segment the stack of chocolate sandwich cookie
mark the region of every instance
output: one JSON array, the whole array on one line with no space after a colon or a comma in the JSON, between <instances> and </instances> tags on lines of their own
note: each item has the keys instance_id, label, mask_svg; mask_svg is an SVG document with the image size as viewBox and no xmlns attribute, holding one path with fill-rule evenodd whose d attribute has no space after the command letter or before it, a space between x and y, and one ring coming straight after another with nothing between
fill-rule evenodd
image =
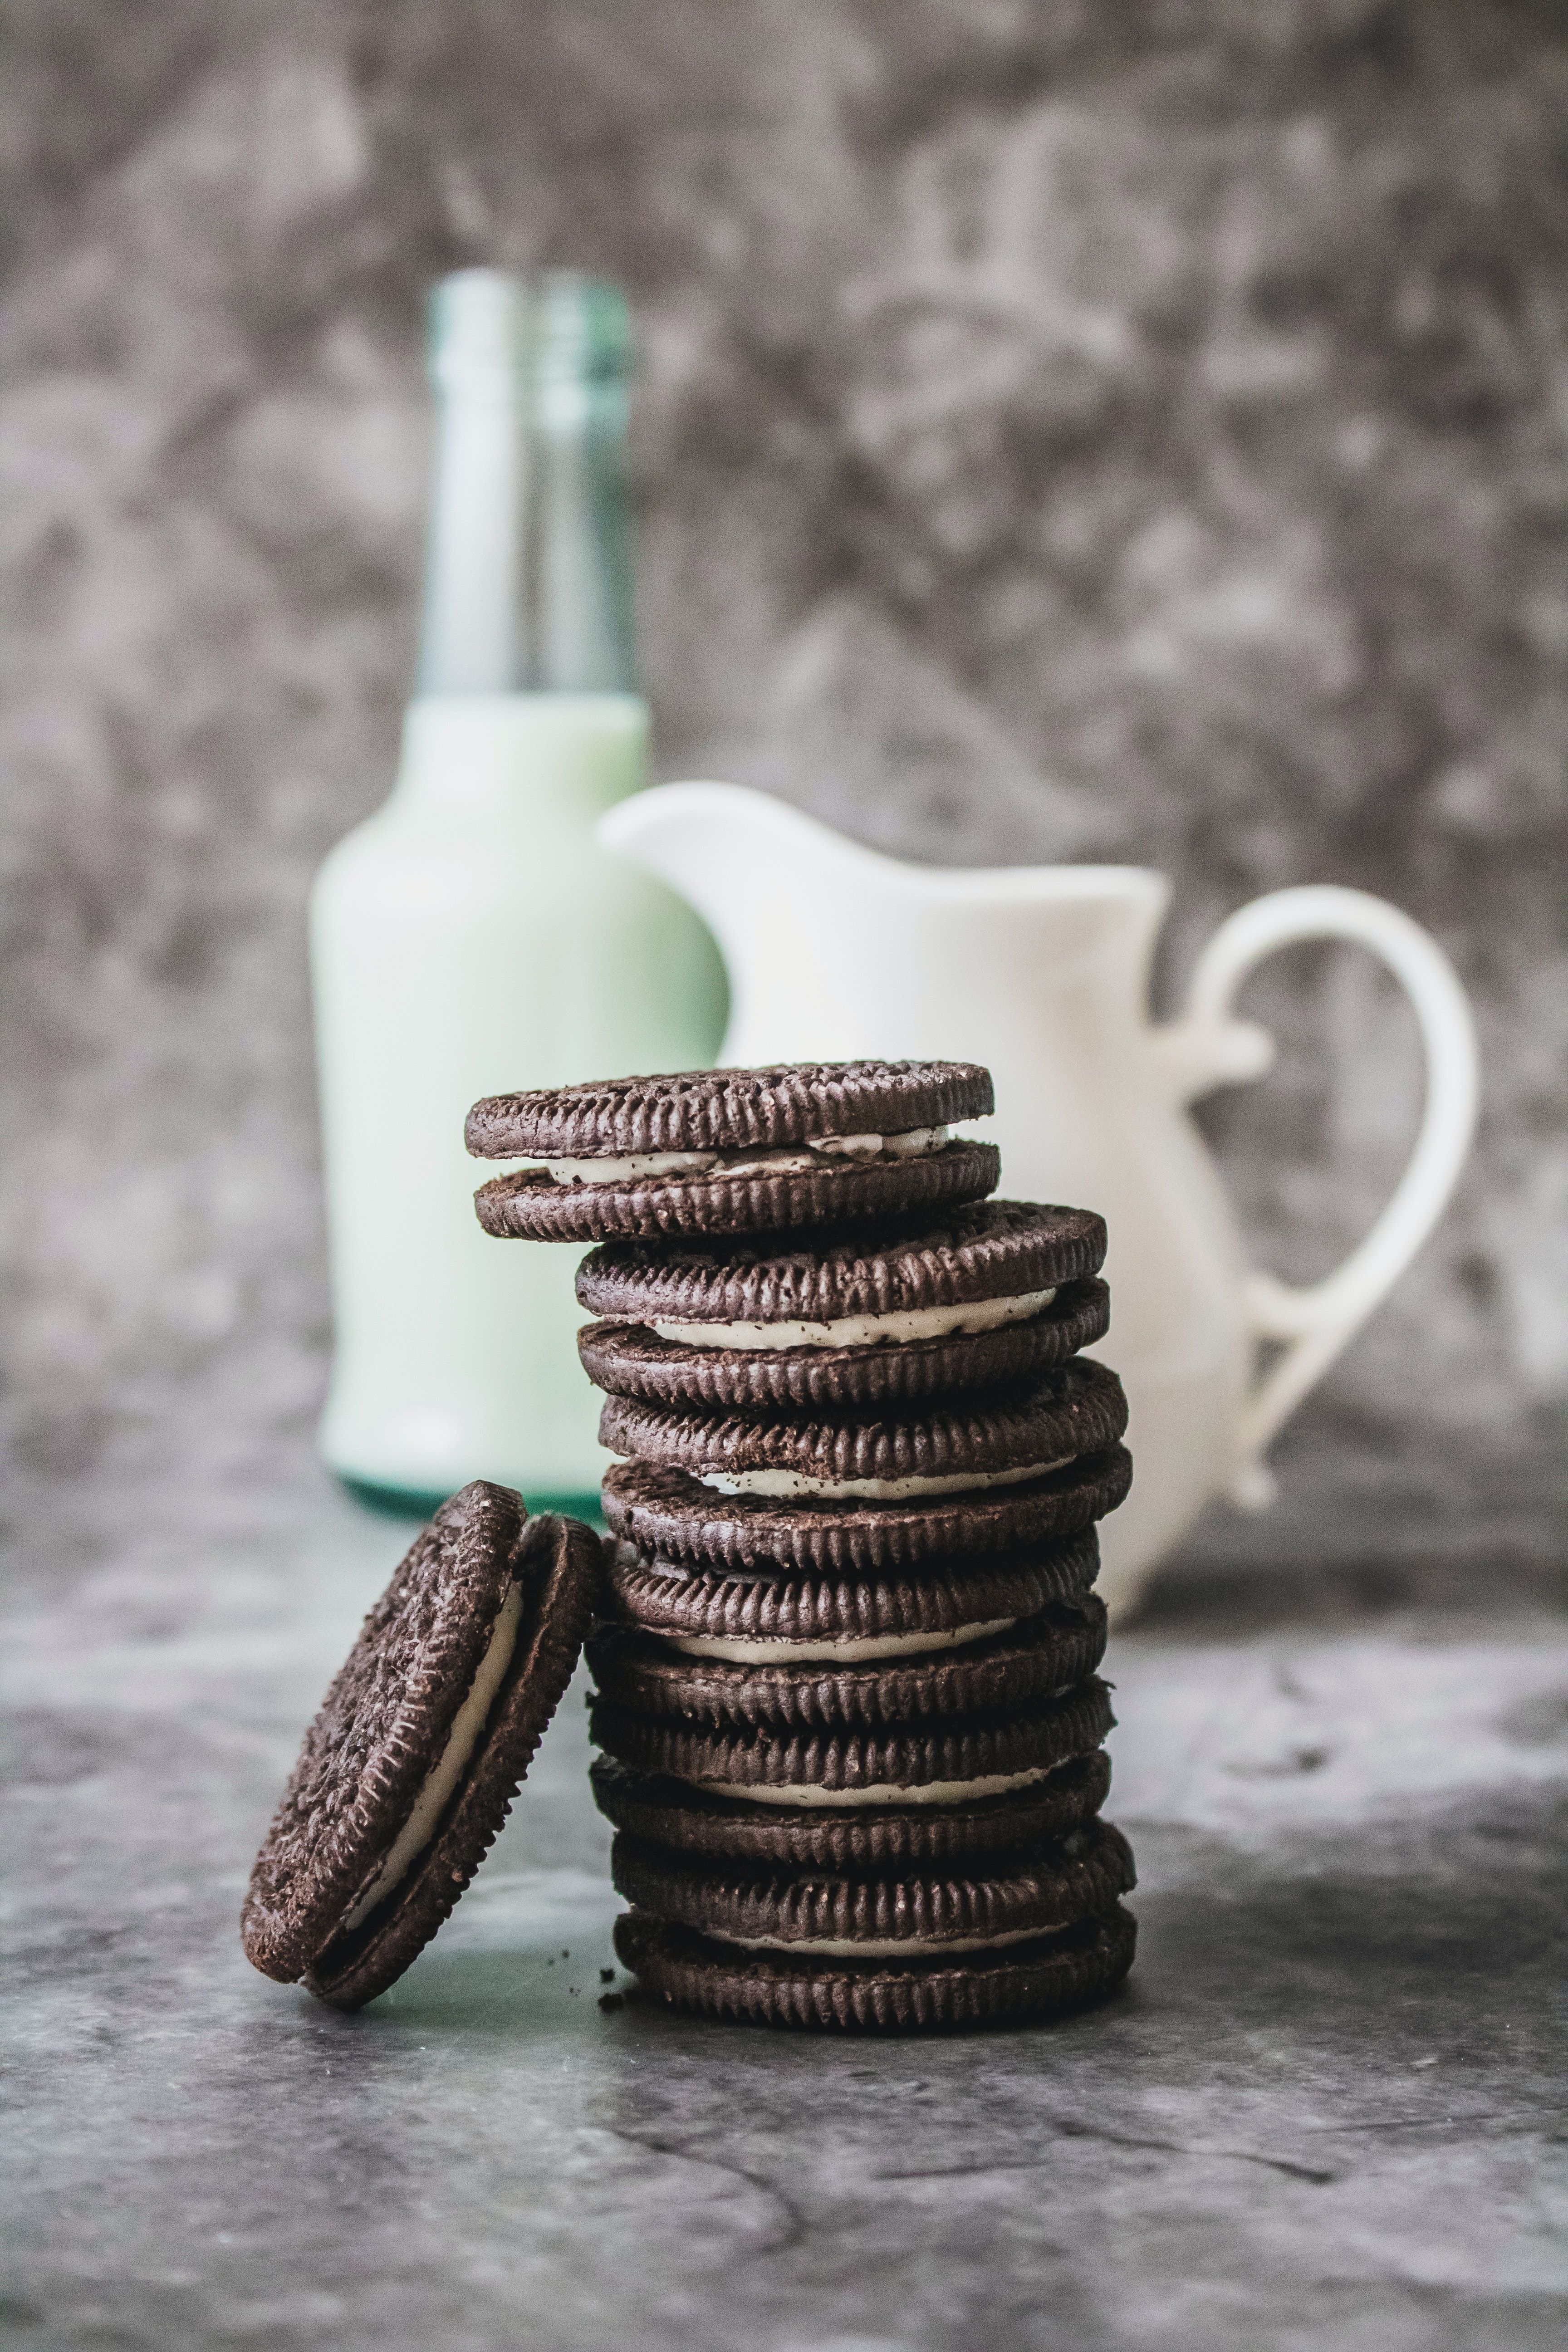
<instances>
[{"instance_id":1,"label":"stack of chocolate sandwich cookie","mask_svg":"<svg viewBox=\"0 0 1568 2352\"><path fill-rule=\"evenodd\" d=\"M595 1240L578 1277L584 1364L606 1396L600 1434L621 1460L603 1485L611 1538L606 1621L591 1641L595 1795L615 1826L614 1878L633 1907L616 1927L617 1950L646 1984L678 2003L727 2016L799 2024L890 2029L996 2023L1083 2005L1119 1983L1132 1960L1131 1854L1099 1811L1110 1784L1096 1524L1128 1491L1124 1399L1113 1374L1078 1352L1108 1328L1102 1221L1084 1211L992 1200L998 1155L946 1131L993 1108L989 1075L973 1066L865 1064L697 1074L489 1100L469 1116L470 1149L534 1163L480 1190L478 1213L492 1233Z\"/></svg>"}]
</instances>

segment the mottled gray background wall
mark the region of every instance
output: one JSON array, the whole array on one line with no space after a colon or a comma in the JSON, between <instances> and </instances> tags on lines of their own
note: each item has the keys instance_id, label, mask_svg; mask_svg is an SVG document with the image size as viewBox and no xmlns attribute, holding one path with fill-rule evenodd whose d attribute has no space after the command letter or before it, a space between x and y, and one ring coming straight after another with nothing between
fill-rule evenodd
<instances>
[{"instance_id":1,"label":"mottled gray background wall","mask_svg":"<svg viewBox=\"0 0 1568 2352\"><path fill-rule=\"evenodd\" d=\"M925 857L1132 859L1167 866L1178 882L1167 985L1217 916L1259 888L1321 877L1385 891L1436 929L1476 992L1488 1056L1485 1140L1456 1212L1292 1440L1322 1491L1436 1507L1547 1494L1568 1378L1568 32L1558 0L11 0L5 66L5 1346L19 1457L38 1471L132 1457L177 1443L237 1477L310 1426L326 1343L302 939L306 886L322 851L385 793L411 663L427 452L419 321L426 282L464 260L574 263L624 277L636 295L645 361L637 418L644 659L664 766L763 780L886 847ZM1252 1000L1288 1044L1280 1074L1209 1117L1261 1251L1292 1276L1324 1268L1364 1223L1394 1175L1418 1102L1412 1038L1397 1003L1355 958L1302 953L1270 969Z\"/></svg>"}]
</instances>

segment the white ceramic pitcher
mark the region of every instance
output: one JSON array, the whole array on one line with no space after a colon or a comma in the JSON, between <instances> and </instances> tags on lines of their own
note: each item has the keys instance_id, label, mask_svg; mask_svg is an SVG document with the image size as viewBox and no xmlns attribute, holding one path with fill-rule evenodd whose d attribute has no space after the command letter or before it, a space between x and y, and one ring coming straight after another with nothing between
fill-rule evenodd
<instances>
[{"instance_id":1,"label":"white ceramic pitcher","mask_svg":"<svg viewBox=\"0 0 1568 2352\"><path fill-rule=\"evenodd\" d=\"M1136 1475L1131 1498L1102 1530L1102 1589L1114 1610L1133 1604L1153 1566L1215 1495L1256 1506L1272 1492L1263 1453L1279 1425L1396 1279L1441 1213L1465 1157L1475 1118L1478 1063L1471 1012L1449 961L1428 935L1393 906L1355 889L1307 886L1261 898L1224 922L1198 961L1183 1017L1157 1028L1147 1013L1150 963L1169 885L1153 871L1115 867L923 868L872 853L769 795L719 782L669 784L623 802L599 822L598 839L684 895L715 933L729 970L732 1006L720 1058L729 1066L864 1056L963 1058L984 1062L994 1074L1003 1195L1092 1206L1108 1219L1113 1326L1103 1351L1124 1379ZM1229 1014L1237 987L1261 956L1287 943L1322 937L1352 940L1376 952L1409 992L1427 1059L1426 1114L1403 1180L1366 1238L1331 1276L1303 1288L1249 1269L1216 1173L1184 1108L1219 1085L1260 1076L1274 1055L1267 1033ZM1256 1370L1260 1340L1279 1345L1266 1371Z\"/></svg>"}]
</instances>

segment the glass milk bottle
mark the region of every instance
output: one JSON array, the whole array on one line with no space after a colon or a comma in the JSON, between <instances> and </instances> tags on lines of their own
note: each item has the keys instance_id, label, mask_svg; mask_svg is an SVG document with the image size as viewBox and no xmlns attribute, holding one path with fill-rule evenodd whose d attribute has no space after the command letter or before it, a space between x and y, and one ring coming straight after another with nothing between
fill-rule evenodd
<instances>
[{"instance_id":1,"label":"glass milk bottle","mask_svg":"<svg viewBox=\"0 0 1568 2352\"><path fill-rule=\"evenodd\" d=\"M722 1027L723 983L709 938L672 894L594 848L595 818L644 782L648 713L634 689L624 450L629 324L617 289L562 274L529 287L500 272L470 269L443 281L432 299L431 372L440 405L419 677L391 799L328 856L313 892L311 946L335 1330L334 1363L320 1438L331 1468L374 1499L419 1509L478 1475L520 1487L530 1503L591 1506L601 1468L595 1396L576 1361L575 1248L496 1242L479 1229L471 1192L499 1168L469 1160L462 1144L465 1111L479 1095L710 1062Z\"/></svg>"}]
</instances>

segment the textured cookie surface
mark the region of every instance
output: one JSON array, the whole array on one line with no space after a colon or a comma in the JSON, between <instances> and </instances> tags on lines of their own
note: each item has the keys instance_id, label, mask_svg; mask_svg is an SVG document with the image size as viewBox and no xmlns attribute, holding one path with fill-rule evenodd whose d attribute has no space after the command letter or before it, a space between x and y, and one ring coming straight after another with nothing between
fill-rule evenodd
<instances>
[{"instance_id":1,"label":"textured cookie surface","mask_svg":"<svg viewBox=\"0 0 1568 2352\"><path fill-rule=\"evenodd\" d=\"M775 1947L816 1942L940 1944L987 1942L1028 1934L1048 1934L1107 1912L1136 1882L1128 1843L1112 1825L1096 1820L1065 1841L986 1872L918 1872L886 1878L816 1872L761 1873L698 1863L652 1847L622 1832L612 1847L612 1877L617 1891L633 1906L655 1917L684 1925L710 1938Z\"/></svg>"},{"instance_id":2,"label":"textured cookie surface","mask_svg":"<svg viewBox=\"0 0 1568 2352\"><path fill-rule=\"evenodd\" d=\"M920 1415L758 1421L739 1415L669 1412L636 1399L609 1396L601 1412L599 1440L608 1450L702 1477L771 1473L824 1482L880 1484L1014 1473L1029 1465L1055 1467L1080 1454L1097 1454L1121 1437L1127 1423L1127 1403L1117 1376L1097 1361L1075 1359L1028 1385L996 1398L937 1404Z\"/></svg>"},{"instance_id":3,"label":"textured cookie surface","mask_svg":"<svg viewBox=\"0 0 1568 2352\"><path fill-rule=\"evenodd\" d=\"M434 1837L388 1898L353 1935L337 1937L318 1956L303 1979L310 1990L335 2007L356 2009L395 1982L449 1916L497 1835L574 1671L592 1616L601 1562L599 1540L589 1528L573 1520L544 1515L527 1523L517 1560L526 1603L513 1663L488 1717L483 1739Z\"/></svg>"},{"instance_id":4,"label":"textured cookie surface","mask_svg":"<svg viewBox=\"0 0 1568 2352\"><path fill-rule=\"evenodd\" d=\"M788 1500L723 1495L685 1472L637 1461L614 1465L602 1484L603 1508L611 1530L642 1554L694 1561L721 1571L836 1576L872 1574L949 1559L1060 1543L1081 1531L1119 1506L1131 1486L1131 1461L1120 1443L1042 1478L1014 1486L918 1498L908 1503Z\"/></svg>"},{"instance_id":5,"label":"textured cookie surface","mask_svg":"<svg viewBox=\"0 0 1568 2352\"><path fill-rule=\"evenodd\" d=\"M628 1179L615 1182L561 1185L547 1174L527 1169L493 1179L475 1194L475 1212L483 1228L494 1237L543 1241L601 1242L611 1236L658 1237L753 1233L906 1216L983 1199L999 1181L1000 1154L989 1144L952 1141L922 1157L828 1160L803 1169L725 1173L721 1165L706 1173Z\"/></svg>"},{"instance_id":6,"label":"textured cookie surface","mask_svg":"<svg viewBox=\"0 0 1568 2352\"><path fill-rule=\"evenodd\" d=\"M552 1517L525 1523L520 1497L479 1481L449 1500L414 1544L363 1628L315 1721L253 1871L242 1917L242 1939L254 1965L286 1982L300 1978L338 2006L357 2006L391 1984L445 1919L493 1838L573 1669L592 1614L600 1570L598 1545L587 1528ZM422 1852L352 1936L341 1925L396 1843L476 1677L508 1590L520 1588L521 1610L510 1663L476 1744L470 1763Z\"/></svg>"},{"instance_id":7,"label":"textured cookie surface","mask_svg":"<svg viewBox=\"0 0 1568 2352\"><path fill-rule=\"evenodd\" d=\"M1137 1932L1131 1915L1120 1906L1103 1917L1038 1940L944 1961L807 1961L773 1953L747 1953L635 1910L623 1916L615 1930L616 1951L648 1990L676 2005L734 2021L868 2032L962 2031L1065 2014L1103 1998L1125 1979L1133 1960Z\"/></svg>"},{"instance_id":8,"label":"textured cookie surface","mask_svg":"<svg viewBox=\"0 0 1568 2352\"><path fill-rule=\"evenodd\" d=\"M451 1497L418 1536L371 1612L311 1727L255 1865L242 1916L244 1948L257 1968L285 1981L297 1980L346 1910L377 1856L393 1842L478 1670L513 1570L525 1520L521 1499L508 1489L479 1481Z\"/></svg>"},{"instance_id":9,"label":"textured cookie surface","mask_svg":"<svg viewBox=\"0 0 1568 2352\"><path fill-rule=\"evenodd\" d=\"M649 1845L713 1861L742 1863L771 1870L817 1870L864 1874L988 1864L1058 1841L1082 1828L1104 1803L1110 1783L1110 1759L1103 1748L1096 1748L1053 1767L1044 1778L1011 1793L959 1804L832 1808L779 1806L719 1796L673 1779L638 1773L608 1755L598 1757L590 1771L596 1804L613 1824ZM1094 1685L1079 1714L1079 1738L1101 1738L1112 1722L1104 1685Z\"/></svg>"},{"instance_id":10,"label":"textured cookie surface","mask_svg":"<svg viewBox=\"0 0 1568 2352\"><path fill-rule=\"evenodd\" d=\"M995 1328L888 1344L750 1349L699 1347L664 1339L647 1328L600 1320L579 1333L579 1354L591 1381L603 1391L675 1409L747 1413L924 1406L932 1399L1026 1384L1104 1336L1109 1327L1109 1291L1103 1282L1092 1277L1062 1286L1051 1304L1036 1317Z\"/></svg>"},{"instance_id":11,"label":"textured cookie surface","mask_svg":"<svg viewBox=\"0 0 1568 2352\"><path fill-rule=\"evenodd\" d=\"M1025 1297L1097 1275L1107 1247L1104 1220L1085 1210L991 1200L936 1219L864 1237L851 1234L782 1249L777 1239L721 1250L693 1246L656 1249L635 1243L608 1243L587 1256L577 1276L577 1298L595 1316L639 1324L835 1322L852 1317L879 1316Z\"/></svg>"},{"instance_id":12,"label":"textured cookie surface","mask_svg":"<svg viewBox=\"0 0 1568 2352\"><path fill-rule=\"evenodd\" d=\"M1048 1698L1011 1717L910 1724L872 1729L740 1729L635 1713L601 1697L591 1703L590 1726L595 1744L639 1773L693 1782L745 1795L761 1790L774 1794L805 1789L828 1801L854 1803L860 1791L876 1791L876 1801L917 1803L921 1790L954 1790L951 1801L963 1802L1007 1792L989 1785L975 1789L973 1799L956 1792L956 1784L1012 1780L1042 1773L1100 1745L1110 1713L1104 1685L1092 1678L1058 1697Z\"/></svg>"},{"instance_id":13,"label":"textured cookie surface","mask_svg":"<svg viewBox=\"0 0 1568 2352\"><path fill-rule=\"evenodd\" d=\"M978 1066L958 1062L860 1062L710 1070L645 1076L485 1098L469 1110L466 1129L467 1149L477 1157L620 1157L672 1151L769 1150L805 1143L815 1138L902 1132L965 1121L994 1111L990 1074Z\"/></svg>"},{"instance_id":14,"label":"textured cookie surface","mask_svg":"<svg viewBox=\"0 0 1568 2352\"><path fill-rule=\"evenodd\" d=\"M1104 1604L1089 1592L981 1642L932 1655L844 1664L813 1662L737 1664L689 1656L642 1633L615 1632L595 1636L588 1643L588 1659L602 1699L642 1715L788 1734L808 1730L902 1728L942 1718L1017 1711L1092 1675L1104 1654L1107 1629Z\"/></svg>"},{"instance_id":15,"label":"textured cookie surface","mask_svg":"<svg viewBox=\"0 0 1568 2352\"><path fill-rule=\"evenodd\" d=\"M1033 1616L1050 1603L1074 1597L1092 1585L1100 1565L1098 1541L1092 1528L1058 1547L975 1560L935 1563L919 1578L747 1577L704 1574L677 1563L645 1559L617 1546L606 1571L610 1609L620 1621L662 1635L749 1643L840 1643L953 1633L964 1628Z\"/></svg>"}]
</instances>

